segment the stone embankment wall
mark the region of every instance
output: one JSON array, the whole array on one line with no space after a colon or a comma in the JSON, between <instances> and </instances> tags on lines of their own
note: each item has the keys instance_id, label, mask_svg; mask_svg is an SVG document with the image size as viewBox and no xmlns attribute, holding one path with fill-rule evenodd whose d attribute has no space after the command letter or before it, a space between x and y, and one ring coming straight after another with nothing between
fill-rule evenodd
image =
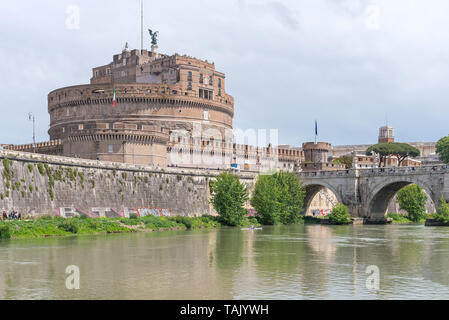
<instances>
[{"instance_id":1,"label":"stone embankment wall","mask_svg":"<svg viewBox=\"0 0 449 320\"><path fill-rule=\"evenodd\" d=\"M172 215L197 216L215 213L209 201L210 195L209 183L220 173L215 171L199 170L187 170L176 168L164 168L85 160L4 150L0 150L0 210L9 212L15 210L25 216L53 215L70 216L85 214L89 216L105 216L109 217L126 216L137 213L141 215ZM251 186L254 180L254 175L241 173L240 177L243 182Z\"/></svg>"}]
</instances>

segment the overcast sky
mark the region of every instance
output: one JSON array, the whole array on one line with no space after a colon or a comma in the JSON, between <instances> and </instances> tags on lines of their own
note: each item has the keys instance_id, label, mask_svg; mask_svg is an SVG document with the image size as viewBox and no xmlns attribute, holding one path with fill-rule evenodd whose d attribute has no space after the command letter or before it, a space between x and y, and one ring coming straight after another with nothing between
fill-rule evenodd
<instances>
[{"instance_id":1,"label":"overcast sky","mask_svg":"<svg viewBox=\"0 0 449 320\"><path fill-rule=\"evenodd\" d=\"M379 125L385 125L387 113L389 124L395 128L396 139L403 142L434 141L448 134L449 100L449 0L290 0L273 1L257 0L173 0L155 1L145 0L145 29L159 30L159 52L185 54L215 62L216 68L227 75L227 92L235 98L234 128L279 129L279 144L297 145L314 139L314 120L318 120L320 141L327 141L335 145L376 143ZM54 89L71 85L89 83L91 68L111 62L113 54L120 53L126 41L133 48L140 48L140 0L53 0L5 1L0 10L0 101L1 105L0 143L29 143L32 138L32 126L26 115L32 111L37 117L37 141L48 140L47 94ZM69 6L77 6L80 11L79 29L69 17L73 12ZM150 38L145 32L145 47L150 47Z\"/></svg>"}]
</instances>

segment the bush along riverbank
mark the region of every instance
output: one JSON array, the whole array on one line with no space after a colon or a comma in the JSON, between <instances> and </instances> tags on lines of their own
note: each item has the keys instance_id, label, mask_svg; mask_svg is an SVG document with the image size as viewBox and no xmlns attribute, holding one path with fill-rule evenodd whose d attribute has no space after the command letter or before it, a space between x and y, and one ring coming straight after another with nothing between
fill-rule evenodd
<instances>
[{"instance_id":1,"label":"bush along riverbank","mask_svg":"<svg viewBox=\"0 0 449 320\"><path fill-rule=\"evenodd\" d=\"M406 215L398 213L388 213L386 218L390 218L394 221L391 222L394 224L424 224L426 220L426 218L421 218L417 221L410 219L408 215Z\"/></svg>"},{"instance_id":2,"label":"bush along riverbank","mask_svg":"<svg viewBox=\"0 0 449 320\"><path fill-rule=\"evenodd\" d=\"M304 205L304 201L306 193L305 189L301 182L294 173L286 172L281 171L270 175L259 175L250 200L247 188L240 180L238 176L229 172L225 172L219 175L215 181L211 181L211 202L224 223L235 226L243 226L245 221L244 215L246 211L244 207L248 200L257 212L257 216L250 221L251 225L284 225L309 223L314 224L329 224L342 225L355 223L349 214L348 209L343 203L336 206L329 217L318 218L318 217L303 217Z\"/></svg>"},{"instance_id":3,"label":"bush along riverbank","mask_svg":"<svg viewBox=\"0 0 449 320\"><path fill-rule=\"evenodd\" d=\"M427 226L449 226L449 206L443 197L440 201L440 205L438 208L436 213L420 215L419 221L416 221L408 215L397 214L393 213L389 213L386 217L392 218L394 224L424 224Z\"/></svg>"},{"instance_id":4,"label":"bush along riverbank","mask_svg":"<svg viewBox=\"0 0 449 320\"><path fill-rule=\"evenodd\" d=\"M440 205L435 214L429 215L429 216L425 223L425 226L443 226L448 227L449 225L449 206L445 199L441 197L440 204Z\"/></svg>"},{"instance_id":5,"label":"bush along riverbank","mask_svg":"<svg viewBox=\"0 0 449 320\"><path fill-rule=\"evenodd\" d=\"M119 233L142 232L160 231L177 230L191 230L209 228L219 228L222 224L219 218L210 216L194 217L158 217L152 216L142 217L132 216L129 218L90 218L86 216L73 218L66 218L46 216L31 220L0 221L0 239L15 239L42 238L54 236L90 235Z\"/></svg>"}]
</instances>

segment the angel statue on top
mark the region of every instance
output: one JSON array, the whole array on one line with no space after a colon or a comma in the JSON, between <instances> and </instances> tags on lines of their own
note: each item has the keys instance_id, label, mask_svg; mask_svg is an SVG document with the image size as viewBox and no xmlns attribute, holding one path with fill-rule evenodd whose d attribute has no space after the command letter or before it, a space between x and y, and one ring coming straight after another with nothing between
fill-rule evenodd
<instances>
[{"instance_id":1,"label":"angel statue on top","mask_svg":"<svg viewBox=\"0 0 449 320\"><path fill-rule=\"evenodd\" d=\"M154 32L150 29L148 29L150 36L152 39L151 43L153 44L151 45L157 45L157 37L159 33L158 31Z\"/></svg>"}]
</instances>

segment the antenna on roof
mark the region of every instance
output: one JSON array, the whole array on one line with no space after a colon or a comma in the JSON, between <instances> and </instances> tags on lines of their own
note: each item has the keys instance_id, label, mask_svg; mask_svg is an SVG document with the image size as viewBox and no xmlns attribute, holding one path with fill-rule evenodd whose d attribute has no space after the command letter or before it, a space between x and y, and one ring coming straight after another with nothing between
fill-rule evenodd
<instances>
[{"instance_id":1,"label":"antenna on roof","mask_svg":"<svg viewBox=\"0 0 449 320\"><path fill-rule=\"evenodd\" d=\"M144 23L143 12L144 9L143 4L143 0L141 0L141 55L143 52L143 21Z\"/></svg>"}]
</instances>

